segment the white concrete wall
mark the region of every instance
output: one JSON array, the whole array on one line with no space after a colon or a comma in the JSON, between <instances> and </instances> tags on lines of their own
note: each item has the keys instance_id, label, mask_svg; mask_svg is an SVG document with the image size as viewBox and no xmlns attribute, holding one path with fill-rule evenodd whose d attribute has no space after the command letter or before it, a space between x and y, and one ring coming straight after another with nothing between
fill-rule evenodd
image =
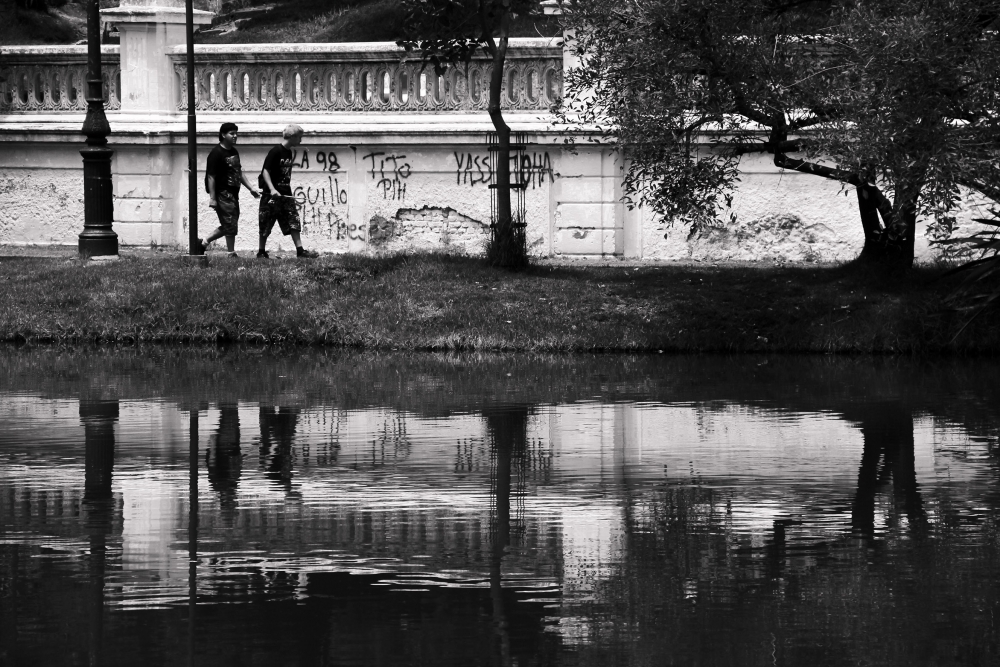
<instances>
[{"instance_id":1,"label":"white concrete wall","mask_svg":"<svg viewBox=\"0 0 1000 667\"><path fill-rule=\"evenodd\" d=\"M493 130L485 111L399 111L198 112L199 170L203 168L222 121L238 122L243 167L254 183L265 155L287 123L296 122L307 130L292 181L300 202L305 246L324 252L436 250L478 254L487 242L490 213L488 133ZM736 222L692 231L690 225L666 221L648 211L622 204L622 160L611 148L583 141L571 150L547 113L519 110L505 114L513 130L528 133L529 187L525 194L528 243L533 256L569 258L620 257L653 261L696 260L846 261L856 256L864 243L854 191L814 176L777 170L767 156L746 156L733 204ZM123 246L166 245L186 248L189 223L185 112L176 109L182 87L173 67L183 14L178 0L130 0L104 14L122 30L120 110L108 112L114 158L115 229ZM83 227L82 112L61 110L3 114L0 104L0 244L75 244ZM244 190L237 249L247 251L258 246L258 203ZM345 54L327 45L297 45L307 59L383 57L391 45L372 44L372 52ZM5 59L43 58L52 63L74 57L51 47L0 48L0 80ZM237 51L248 64L300 56L279 45L251 45ZM199 171L199 234L203 237L218 225L215 213L208 208ZM957 215L963 232L970 230L972 217L987 213L984 203L969 199ZM917 228L917 258L932 261L940 251L929 246L926 221ZM292 243L275 229L268 247L290 249ZM198 23L210 20L209 13L200 12Z\"/></svg>"}]
</instances>

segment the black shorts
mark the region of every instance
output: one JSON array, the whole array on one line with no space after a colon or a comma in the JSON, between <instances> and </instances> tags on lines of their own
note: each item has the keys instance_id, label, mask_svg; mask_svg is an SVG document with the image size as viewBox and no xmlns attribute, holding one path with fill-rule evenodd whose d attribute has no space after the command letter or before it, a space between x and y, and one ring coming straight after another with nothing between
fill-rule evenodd
<instances>
[{"instance_id":1,"label":"black shorts","mask_svg":"<svg viewBox=\"0 0 1000 667\"><path fill-rule=\"evenodd\" d=\"M216 210L219 220L219 226L225 236L236 236L238 231L238 221L240 213L238 197L232 193L226 190L217 193L216 200L217 203Z\"/></svg>"},{"instance_id":2,"label":"black shorts","mask_svg":"<svg viewBox=\"0 0 1000 667\"><path fill-rule=\"evenodd\" d=\"M262 194L259 211L259 232L261 236L268 237L276 220L283 235L289 235L293 232L301 232L301 224L297 206L294 199L287 197L272 197L267 194Z\"/></svg>"}]
</instances>

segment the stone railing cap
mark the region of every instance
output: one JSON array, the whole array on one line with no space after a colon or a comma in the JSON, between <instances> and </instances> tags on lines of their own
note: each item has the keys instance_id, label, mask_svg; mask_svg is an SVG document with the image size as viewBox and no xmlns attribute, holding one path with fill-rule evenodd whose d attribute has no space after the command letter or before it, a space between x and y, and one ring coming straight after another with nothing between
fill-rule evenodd
<instances>
[{"instance_id":1,"label":"stone railing cap","mask_svg":"<svg viewBox=\"0 0 1000 667\"><path fill-rule=\"evenodd\" d=\"M113 23L184 23L186 19L185 8L154 6L121 6L101 10L102 17L107 21ZM201 10L193 10L193 24L198 25L205 25L211 23L215 13Z\"/></svg>"},{"instance_id":2,"label":"stone railing cap","mask_svg":"<svg viewBox=\"0 0 1000 667\"><path fill-rule=\"evenodd\" d=\"M371 53L382 53L401 54L406 51L393 42L340 42L338 43L290 43L246 44L195 44L195 52L202 55L221 54L238 54L246 56L263 56L289 54L325 54L346 53L350 54ZM511 38L509 44L510 48L515 51L522 49L562 49L562 37L551 38ZM186 54L186 48L183 44L168 48L168 54Z\"/></svg>"},{"instance_id":3,"label":"stone railing cap","mask_svg":"<svg viewBox=\"0 0 1000 667\"><path fill-rule=\"evenodd\" d=\"M0 46L0 56L9 55L81 55L86 56L88 47L85 43L78 45L22 45ZM101 45L101 52L104 54L118 54L120 49L120 45L116 44L110 45Z\"/></svg>"}]
</instances>

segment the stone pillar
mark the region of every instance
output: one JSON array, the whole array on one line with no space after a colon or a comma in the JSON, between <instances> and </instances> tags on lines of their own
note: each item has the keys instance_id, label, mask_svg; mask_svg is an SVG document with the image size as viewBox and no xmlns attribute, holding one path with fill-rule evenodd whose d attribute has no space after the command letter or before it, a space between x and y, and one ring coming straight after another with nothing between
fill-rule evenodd
<instances>
[{"instance_id":1,"label":"stone pillar","mask_svg":"<svg viewBox=\"0 0 1000 667\"><path fill-rule=\"evenodd\" d=\"M564 150L560 160L559 177L555 184L554 200L555 206L553 244L553 254L594 256L621 255L625 252L624 206L621 200L622 193L621 162L619 153L613 149L597 146L580 146L574 151Z\"/></svg>"},{"instance_id":2,"label":"stone pillar","mask_svg":"<svg viewBox=\"0 0 1000 667\"><path fill-rule=\"evenodd\" d=\"M119 7L102 10L104 20L116 25L121 35L121 110L111 120L116 152L115 179L116 230L123 245L173 244L178 237L185 201L178 204L172 185L178 181L172 177L173 150L167 135L150 134L147 130L130 134L129 122L155 124L160 121L163 127L183 121L184 115L178 111L180 83L168 54L170 47L185 44L185 0L122 0ZM194 10L194 24L198 26L211 23L213 13Z\"/></svg>"}]
</instances>

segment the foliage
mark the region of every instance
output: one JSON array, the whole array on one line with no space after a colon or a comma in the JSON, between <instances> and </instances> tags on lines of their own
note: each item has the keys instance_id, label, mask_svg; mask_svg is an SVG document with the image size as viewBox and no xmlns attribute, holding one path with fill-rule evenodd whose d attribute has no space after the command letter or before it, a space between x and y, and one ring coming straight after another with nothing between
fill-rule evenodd
<instances>
[{"instance_id":1,"label":"foliage","mask_svg":"<svg viewBox=\"0 0 1000 667\"><path fill-rule=\"evenodd\" d=\"M967 236L939 240L940 244L959 246L973 257L952 272L964 275L964 281L956 291L951 300L958 310L968 313L968 318L956 334L956 339L973 320L989 309L1000 304L1000 239L997 234L1000 230L1000 210L993 207L990 211L991 218L975 218L974 221L984 225L983 229Z\"/></svg>"},{"instance_id":2,"label":"foliage","mask_svg":"<svg viewBox=\"0 0 1000 667\"><path fill-rule=\"evenodd\" d=\"M566 118L592 125L622 146L631 165L625 183L628 196L670 219L698 223L720 217L739 178L739 157L754 150L772 153L777 166L840 181L857 189L867 254L912 263L916 215L931 214L945 222L958 204L961 185L987 191L998 175L994 145L1000 134L995 112L1000 94L1000 39L992 29L1000 12L998 0L641 0L629 4L587 0L567 0L566 26L576 31L574 48L582 63L567 76Z\"/></svg>"}]
</instances>

